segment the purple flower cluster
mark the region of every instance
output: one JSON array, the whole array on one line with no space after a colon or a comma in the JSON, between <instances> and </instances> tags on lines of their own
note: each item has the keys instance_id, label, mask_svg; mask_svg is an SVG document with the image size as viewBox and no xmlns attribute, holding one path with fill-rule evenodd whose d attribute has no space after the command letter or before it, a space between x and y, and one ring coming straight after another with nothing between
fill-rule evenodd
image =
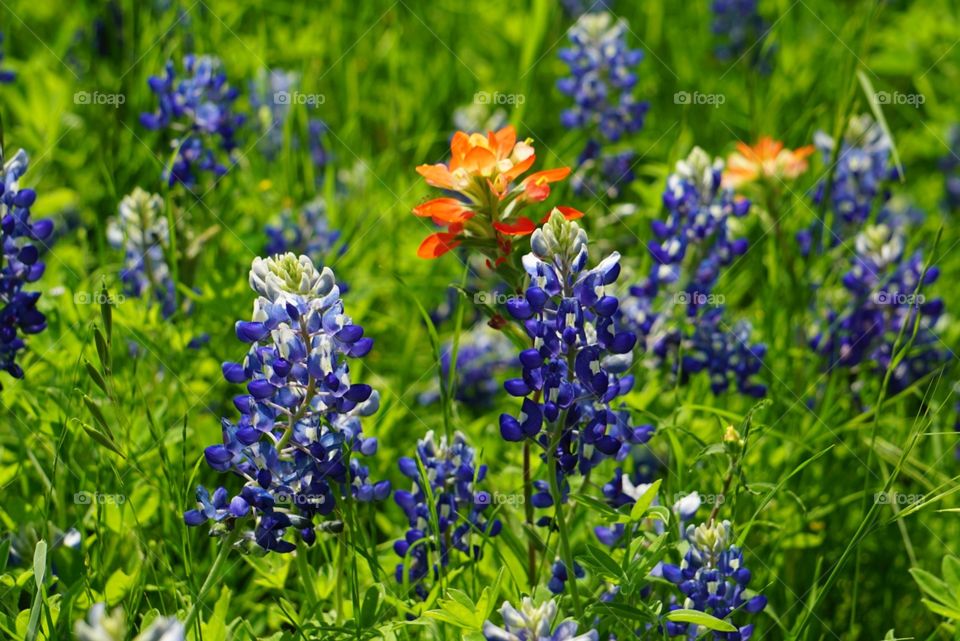
<instances>
[{"instance_id":1,"label":"purple flower cluster","mask_svg":"<svg viewBox=\"0 0 960 641\"><path fill-rule=\"evenodd\" d=\"M486 408L492 404L501 388L497 376L519 364L516 353L511 342L502 332L492 329L485 323L479 323L470 330L461 334L458 343L455 372L456 380L455 399L467 406L474 408ZM449 380L453 343L448 341L442 347L440 363L443 380ZM419 400L423 405L432 403L439 399L439 391L434 388L421 395Z\"/></svg>"},{"instance_id":2,"label":"purple flower cluster","mask_svg":"<svg viewBox=\"0 0 960 641\"><path fill-rule=\"evenodd\" d=\"M531 236L532 252L524 256L522 262L531 282L523 297L508 300L507 311L523 324L533 346L520 353L522 376L506 381L504 387L510 395L524 398L520 415L501 414L500 433L507 441L533 440L558 460L558 476L589 471L605 457L625 457L632 445L647 442L653 432L649 425L632 426L628 412L613 407L616 398L628 392L633 384L633 376L618 376L628 369L636 335L618 328L615 321L620 301L606 290L620 275L619 254L613 253L592 269L587 269L587 235L575 222L567 221L555 210L548 223Z\"/></svg>"},{"instance_id":3,"label":"purple flower cluster","mask_svg":"<svg viewBox=\"0 0 960 641\"><path fill-rule=\"evenodd\" d=\"M571 183L575 193L579 195L589 194L614 200L620 197L626 187L635 180L636 175L633 169L637 155L631 150L609 153L602 153L602 146L596 140L590 139L577 159L576 168L571 177Z\"/></svg>"},{"instance_id":4,"label":"purple flower cluster","mask_svg":"<svg viewBox=\"0 0 960 641\"><path fill-rule=\"evenodd\" d=\"M609 505L616 509L627 506L632 506L652 487L652 483L645 479L638 481L641 477L636 474L632 475L626 473L618 466L612 479L603 486L602 490L604 497ZM701 500L697 491L677 498L673 506L673 511L679 523L680 532L683 533L683 524L688 521L694 516L701 505ZM621 523L615 523L611 525L603 525L594 527L594 533L598 540L606 546L613 547L619 543L625 531L625 525ZM655 527L659 533L663 531L663 524L657 520ZM658 498L654 497L652 504L658 505Z\"/></svg>"},{"instance_id":5,"label":"purple flower cluster","mask_svg":"<svg viewBox=\"0 0 960 641\"><path fill-rule=\"evenodd\" d=\"M5 69L0 69L0 84L7 84L12 82L15 80L16 76L15 72ZM4 57L3 44L4 40L4 36L2 32L0 32L0 64L2 64Z\"/></svg>"},{"instance_id":6,"label":"purple flower cluster","mask_svg":"<svg viewBox=\"0 0 960 641\"><path fill-rule=\"evenodd\" d=\"M727 62L735 61L746 55L750 64L763 73L770 72L772 52L766 48L764 42L770 27L758 10L758 0L713 0L711 7L713 14L712 32L717 38L715 53L717 59Z\"/></svg>"},{"instance_id":7,"label":"purple flower cluster","mask_svg":"<svg viewBox=\"0 0 960 641\"><path fill-rule=\"evenodd\" d=\"M19 181L28 169L28 156L21 148L3 167L0 176L0 244L2 248L2 261L0 269L0 369L17 378L23 378L24 371L16 361L17 353L25 347L24 335L39 333L47 327L46 318L36 307L41 293L28 291L26 287L40 278L45 270L45 264L40 258L53 231L53 222L48 219L31 221L31 208L37 197L35 190L19 187Z\"/></svg>"},{"instance_id":8,"label":"purple flower cluster","mask_svg":"<svg viewBox=\"0 0 960 641\"><path fill-rule=\"evenodd\" d=\"M642 129L649 104L634 98L633 92L638 80L635 69L644 56L642 51L629 48L626 42L627 23L621 19L617 20L609 13L584 13L568 33L572 47L560 51L560 58L568 65L571 75L558 81L559 91L574 100L574 105L561 113L561 122L568 128L585 129L590 137L579 158L572 185L578 194L587 193L616 198L635 177L632 170L635 154L631 150L604 154L602 141L613 142Z\"/></svg>"},{"instance_id":9,"label":"purple flower cluster","mask_svg":"<svg viewBox=\"0 0 960 641\"><path fill-rule=\"evenodd\" d=\"M477 465L474 451L461 433L457 432L450 443L445 436L437 442L432 431L417 443L416 458L402 457L399 462L400 471L413 482L413 491L397 490L393 497L404 513L410 526L404 537L394 542L394 550L402 560L396 567L396 581L410 584L421 599L426 599L429 591L425 579L438 579L441 568L449 564L451 547L478 559L482 550L477 542L485 536L497 536L503 524L497 519L489 519L484 515L491 505L491 494L477 489L477 484L484 480L487 470L486 465Z\"/></svg>"},{"instance_id":10,"label":"purple flower cluster","mask_svg":"<svg viewBox=\"0 0 960 641\"><path fill-rule=\"evenodd\" d=\"M165 169L163 175L169 185L180 183L189 188L195 187L198 177L196 171L208 171L219 177L225 174L236 146L236 135L246 118L234 111L234 103L240 92L229 85L225 74L221 69L221 61L215 57L187 55L183 59L183 77L179 79L173 61L167 61L163 76L151 76L148 81L151 91L159 98L158 112L141 114L141 124L151 130L169 130L173 137L170 144L177 152L170 166ZM226 162L218 157L217 148L227 156Z\"/></svg>"},{"instance_id":11,"label":"purple flower cluster","mask_svg":"<svg viewBox=\"0 0 960 641\"><path fill-rule=\"evenodd\" d=\"M884 204L889 198L889 193L883 189L883 182L895 176L896 169L890 166L891 142L880 126L867 114L851 118L837 155L832 182L829 188L829 203L833 216L831 230L823 230L823 223L818 221L810 228L799 232L797 239L803 254L810 254L817 234L822 235L825 246L835 246L842 241L855 236L869 219L878 198ZM823 156L825 163L830 164L837 143L826 133L820 131L815 134L814 143ZM827 181L819 182L813 197L815 204L820 205L827 196Z\"/></svg>"},{"instance_id":12,"label":"purple flower cluster","mask_svg":"<svg viewBox=\"0 0 960 641\"><path fill-rule=\"evenodd\" d=\"M643 294L654 296L663 285L679 284L681 290L676 302L686 303L688 316L693 317L709 297L723 267L730 265L735 258L745 253L748 246L747 240L736 236L732 219L744 217L750 210L750 201L735 195L732 189L720 187L724 164L722 159L711 160L708 154L696 146L686 159L678 162L674 173L669 176L663 198L668 214L666 221L656 220L651 224L656 238L647 245L654 264Z\"/></svg>"},{"instance_id":13,"label":"purple flower cluster","mask_svg":"<svg viewBox=\"0 0 960 641\"><path fill-rule=\"evenodd\" d=\"M126 295L134 297L148 296L148 300L156 300L160 305L164 318L171 316L176 310L177 305L175 284L166 261L164 250L170 240L167 220L163 215L163 200L159 195L150 194L138 187L120 202L117 219L110 224L107 233L110 244L116 248L123 248L125 253L124 266L120 273Z\"/></svg>"},{"instance_id":14,"label":"purple flower cluster","mask_svg":"<svg viewBox=\"0 0 960 641\"><path fill-rule=\"evenodd\" d=\"M708 372L711 390L715 395L724 394L733 384L741 394L759 398L765 396L767 389L764 384L757 382L754 378L763 369L763 359L766 354L766 346L762 343L750 343L751 325L742 319L729 328L724 321L725 307L714 307L703 311L698 316L691 332L685 334L678 331L668 332L655 343L653 350L660 359L666 359L670 355L674 373L682 384L688 383L692 376L700 372Z\"/></svg>"},{"instance_id":15,"label":"purple flower cluster","mask_svg":"<svg viewBox=\"0 0 960 641\"><path fill-rule=\"evenodd\" d=\"M561 50L560 57L569 67L572 76L557 81L559 90L574 100L574 106L564 111L561 117L562 123L569 128L597 129L607 141L617 141L625 134L636 132L642 127L649 104L635 100L632 93L638 79L634 69L643 59L643 51L630 49L626 42L627 24L622 20L615 20L610 13L588 13L581 16L568 33L572 47Z\"/></svg>"},{"instance_id":16,"label":"purple flower cluster","mask_svg":"<svg viewBox=\"0 0 960 641\"><path fill-rule=\"evenodd\" d=\"M268 240L266 254L270 256L290 252L300 255L305 255L318 264L322 264L329 259L341 236L341 231L330 228L325 200L318 198L298 209L288 208L282 212L276 224L266 226L265 230ZM344 244L338 250L341 255L347 249Z\"/></svg>"},{"instance_id":17,"label":"purple flower cluster","mask_svg":"<svg viewBox=\"0 0 960 641\"><path fill-rule=\"evenodd\" d=\"M938 279L939 269L932 265L925 273L922 253L907 254L904 234L894 221L866 227L857 237L850 270L842 277L843 289L838 297L841 304L828 308L824 319L811 341L812 348L828 359L828 368L849 368L858 373L865 369L876 369L882 378L893 363L893 349L898 335L903 331L900 347L904 347L912 335L915 323L919 325L912 349L891 372L890 389L895 394L931 371L948 357L933 330L944 311L944 301L939 298L928 298L919 288L926 288Z\"/></svg>"},{"instance_id":18,"label":"purple flower cluster","mask_svg":"<svg viewBox=\"0 0 960 641\"><path fill-rule=\"evenodd\" d=\"M215 535L236 528L236 521L253 522L253 531L243 531L243 543L254 543L263 549L289 553L296 545L283 537L289 527L298 531L301 539L310 544L316 539L315 516L331 516L345 499L365 502L386 500L391 490L389 481L371 482L368 469L359 462L358 455L371 456L377 451L377 439L363 436L359 419L378 410L378 395L367 385L350 383L347 358L363 357L372 348L372 339L363 337L363 329L346 316L333 273L328 267L318 272L308 257L288 254L267 259L255 258L250 274L250 285L259 295L254 304L253 320L236 323L236 336L251 346L244 363L226 362L223 366L224 377L230 383L246 383L247 393L233 399L242 417L237 421L223 420L223 442L205 449L206 462L218 471L235 473L246 481L240 493L232 498L223 487L210 496L204 487L197 489L199 508L183 515L187 524L196 526L212 519ZM320 530L342 529L342 520L321 523Z\"/></svg>"},{"instance_id":19,"label":"purple flower cluster","mask_svg":"<svg viewBox=\"0 0 960 641\"><path fill-rule=\"evenodd\" d=\"M736 613L757 614L766 607L767 597L749 593L747 587L752 577L750 570L744 566L742 549L731 543L731 526L727 520L720 524L702 524L698 527L688 526L686 536L689 546L681 565L662 564L662 576L677 586L685 597L683 605L672 604L669 609L695 609L731 623ZM665 621L665 629L670 636L686 636L690 639L705 638L723 639L733 641L745 641L750 638L754 627L752 623L741 626L734 632L707 632L707 637L702 634L706 631L696 624Z\"/></svg>"},{"instance_id":20,"label":"purple flower cluster","mask_svg":"<svg viewBox=\"0 0 960 641\"><path fill-rule=\"evenodd\" d=\"M554 626L558 610L556 603L552 600L546 601L538 605L529 597L523 597L519 611L506 601L502 606L500 612L505 627L499 627L488 621L484 623L482 631L485 641L598 641L599 637L595 629L582 634L577 634L578 624L574 621L564 621Z\"/></svg>"},{"instance_id":21,"label":"purple flower cluster","mask_svg":"<svg viewBox=\"0 0 960 641\"><path fill-rule=\"evenodd\" d=\"M735 195L732 190L721 186L723 160L712 160L701 148L694 148L686 159L677 163L677 171L669 176L663 199L668 212L666 220L655 220L652 225L655 239L647 245L654 262L649 277L631 288L621 307L619 320L643 338L646 351L659 363L667 363L681 383L686 383L692 375L702 371L709 372L713 393L720 394L734 384L741 393L753 396L764 396L766 388L752 379L761 369L766 349L764 344L749 344L751 329L748 323L741 321L729 328L724 321L725 307L717 304L713 291L722 270L747 251L748 241L737 234L735 221L749 213L750 202ZM682 314L675 311L679 306L686 311Z\"/></svg>"}]
</instances>

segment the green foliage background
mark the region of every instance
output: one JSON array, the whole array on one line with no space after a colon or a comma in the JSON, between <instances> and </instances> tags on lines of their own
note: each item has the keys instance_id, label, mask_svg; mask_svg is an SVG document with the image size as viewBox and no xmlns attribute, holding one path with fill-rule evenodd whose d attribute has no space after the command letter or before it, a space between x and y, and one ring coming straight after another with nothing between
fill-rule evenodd
<instances>
[{"instance_id":1,"label":"green foliage background","mask_svg":"<svg viewBox=\"0 0 960 641\"><path fill-rule=\"evenodd\" d=\"M381 390L382 409L364 428L382 440L375 471L404 486L395 464L427 430L443 427L442 409L418 405L417 396L436 382L436 362L416 305L435 308L464 271L455 258L419 261L414 250L428 230L409 210L429 194L413 167L444 160L453 111L482 91L525 96L508 114L520 135L534 138L540 168L573 164L584 139L558 124L566 100L554 86L566 69L556 56L572 20L551 0L463 3L450 0L345 2L186 0L164 11L139 0L64 2L0 1L7 60L18 80L0 88L5 149L26 148L32 159L26 182L40 192L34 215L55 217L61 230L39 285L50 328L29 340L22 382L3 377L0 422L0 529L12 533L27 557L0 577L0 637L24 635L35 589L29 568L35 543L76 526L83 535L80 551L53 545L42 607L40 638L69 639L71 624L99 599L125 608L132 620L188 611L217 551L216 541L182 524L196 484L224 482L202 463L202 447L219 440L220 416L235 414L230 399L238 390L221 379L219 364L243 355L232 326L251 312L248 267L265 245L263 226L288 202L303 202L316 194L307 151L289 146L273 163L263 159L251 134L242 141L240 165L200 199L163 188L159 175L169 152L137 122L139 113L155 109L146 78L188 51L219 55L232 82L243 89L260 68L300 71L303 91L326 96L317 110L297 106L288 133L305 130L309 115L326 120L334 161L326 181L332 226L343 229L348 251L329 262L350 288L345 306L377 344L351 376ZM899 492L937 498L902 520L887 506L810 616L809 638L879 639L889 630L919 639L935 634L940 618L928 612L908 568L938 569L960 534L949 490L955 489L953 363L881 406L878 416L858 413L845 375L822 376L822 364L800 340L814 317L784 277L779 249L756 216L750 216L751 250L717 289L770 347L764 376L772 403L760 412L744 471L745 491L720 514L750 528L745 547L755 586L771 599L754 638L788 638L862 522L863 488L876 493L918 433L893 486ZM633 194L640 213L619 224L595 226L607 205L560 187L554 200L581 208L595 244L620 250L634 275L646 270L650 220L660 215L663 182L672 165L696 143L717 156L767 133L794 147L809 144L816 129L837 132L850 114L869 110L857 69L879 90L924 95L922 106L884 105L906 178L891 187L927 212L926 223L908 241L930 254L938 228L941 277L934 289L953 311L960 228L941 208L946 129L959 119L960 25L956 1L866 2L823 0L774 0L760 5L773 24L776 66L768 77L713 60L708 2L619 2L613 9L632 26L628 41L646 52L636 95L651 102L645 129L622 144L641 155ZM320 638L340 582L331 542L323 542L301 557L233 558L202 612L204 639ZM166 321L139 299L114 305L109 395L93 384L85 363L99 364L94 336L101 309L80 300L106 286L116 294L122 255L107 245L105 228L120 199L137 185L159 193L190 223L179 268L193 311ZM660 492L718 493L725 468L713 449L727 423L739 423L752 403L733 394L714 398L705 379L676 391L660 372L643 370L629 403L659 428L651 447L670 465ZM394 638L457 638L457 627L437 623L406 625L393 580L391 541L403 532L403 515L392 502L372 514L386 576L374 634ZM521 508L507 507L504 536L482 563L453 581L474 602L504 567L504 578L490 605L530 590L523 573ZM482 415L454 407L455 426L467 433L491 467L489 488L514 493L520 485L520 450L500 440L495 417L515 405L505 397L498 408ZM782 224L788 238L818 215L805 194L828 170L818 158L787 197ZM83 396L100 407L124 455L118 456L91 439L82 426L96 424ZM364 166L367 183L339 199L332 192L334 171ZM119 107L75 104L76 91L119 93L127 99ZM841 248L805 274L835 283L842 273L834 266L851 248ZM719 107L675 104L676 91L723 94ZM74 495L83 491L126 496L123 505L76 504ZM592 539L593 514L580 508L573 521L577 546ZM955 350L959 331L951 312L939 338ZM863 399L877 399L880 380L866 382ZM376 584L365 563L360 563L362 589ZM779 485L798 465L820 452L824 455ZM209 333L210 344L193 351L187 343ZM769 490L773 499L751 520Z\"/></svg>"}]
</instances>

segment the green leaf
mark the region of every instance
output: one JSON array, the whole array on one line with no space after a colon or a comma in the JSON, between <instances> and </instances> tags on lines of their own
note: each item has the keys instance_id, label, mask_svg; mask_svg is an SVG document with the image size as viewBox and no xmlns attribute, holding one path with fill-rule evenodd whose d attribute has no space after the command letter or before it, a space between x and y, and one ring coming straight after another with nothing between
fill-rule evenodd
<instances>
[{"instance_id":1,"label":"green leaf","mask_svg":"<svg viewBox=\"0 0 960 641\"><path fill-rule=\"evenodd\" d=\"M83 401L87 408L90 412L94 419L107 435L112 439L114 439L114 435L112 430L110 427L102 410L99 406L93 399L86 395L83 395Z\"/></svg>"},{"instance_id":2,"label":"green leaf","mask_svg":"<svg viewBox=\"0 0 960 641\"><path fill-rule=\"evenodd\" d=\"M957 601L957 596L960 595L960 559L951 555L946 555L942 562L942 572L944 581L948 584L952 592L955 601Z\"/></svg>"},{"instance_id":3,"label":"green leaf","mask_svg":"<svg viewBox=\"0 0 960 641\"><path fill-rule=\"evenodd\" d=\"M45 578L46 570L47 544L42 538L37 544L35 550L33 566L35 582L38 589L41 589Z\"/></svg>"},{"instance_id":4,"label":"green leaf","mask_svg":"<svg viewBox=\"0 0 960 641\"><path fill-rule=\"evenodd\" d=\"M105 380L101 374L88 360L84 359L84 366L89 376L94 382L104 393L108 393Z\"/></svg>"},{"instance_id":5,"label":"green leaf","mask_svg":"<svg viewBox=\"0 0 960 641\"><path fill-rule=\"evenodd\" d=\"M587 544L586 548L587 552L586 556L581 555L578 558L597 572L615 579L620 579L624 576L620 565L604 550L593 544Z\"/></svg>"},{"instance_id":6,"label":"green leaf","mask_svg":"<svg viewBox=\"0 0 960 641\"><path fill-rule=\"evenodd\" d=\"M637 521L641 519L656 497L662 480L657 478L637 500L631 510L630 517L631 521Z\"/></svg>"},{"instance_id":7,"label":"green leaf","mask_svg":"<svg viewBox=\"0 0 960 641\"><path fill-rule=\"evenodd\" d=\"M33 566L33 572L36 585L36 590L30 611L29 620L25 637L26 641L33 641L36 639L41 611L43 604L43 583L46 572L47 543L42 538L38 543L35 550Z\"/></svg>"},{"instance_id":8,"label":"green leaf","mask_svg":"<svg viewBox=\"0 0 960 641\"><path fill-rule=\"evenodd\" d=\"M928 599L921 599L922 603L933 613L955 621L960 621L960 610L955 608L942 605Z\"/></svg>"},{"instance_id":9,"label":"green leaf","mask_svg":"<svg viewBox=\"0 0 960 641\"><path fill-rule=\"evenodd\" d=\"M118 445L108 436L99 431L95 428L79 421L80 420L74 419L73 420L78 422L86 433L97 442L122 457L126 458L125 454L120 450Z\"/></svg>"},{"instance_id":10,"label":"green leaf","mask_svg":"<svg viewBox=\"0 0 960 641\"><path fill-rule=\"evenodd\" d=\"M379 606L379 600L380 594L379 589L376 585L369 587L365 595L361 607L360 620L361 628L369 628L375 623L377 611Z\"/></svg>"},{"instance_id":11,"label":"green leaf","mask_svg":"<svg viewBox=\"0 0 960 641\"><path fill-rule=\"evenodd\" d=\"M683 623L689 623L706 627L711 630L725 632L736 632L737 628L730 623L703 612L695 610L681 609L671 611L667 614L666 618L671 621Z\"/></svg>"},{"instance_id":12,"label":"green leaf","mask_svg":"<svg viewBox=\"0 0 960 641\"><path fill-rule=\"evenodd\" d=\"M129 575L118 569L108 578L104 590L104 596L108 606L115 606L127 595L135 583L137 578L136 573Z\"/></svg>"},{"instance_id":13,"label":"green leaf","mask_svg":"<svg viewBox=\"0 0 960 641\"><path fill-rule=\"evenodd\" d=\"M99 360L104 373L109 374L111 370L111 359L109 345L98 327L94 327L94 337Z\"/></svg>"},{"instance_id":14,"label":"green leaf","mask_svg":"<svg viewBox=\"0 0 960 641\"><path fill-rule=\"evenodd\" d=\"M922 591L928 596L933 598L947 606L954 607L957 605L946 582L945 582L931 573L919 568L911 568L909 571Z\"/></svg>"}]
</instances>

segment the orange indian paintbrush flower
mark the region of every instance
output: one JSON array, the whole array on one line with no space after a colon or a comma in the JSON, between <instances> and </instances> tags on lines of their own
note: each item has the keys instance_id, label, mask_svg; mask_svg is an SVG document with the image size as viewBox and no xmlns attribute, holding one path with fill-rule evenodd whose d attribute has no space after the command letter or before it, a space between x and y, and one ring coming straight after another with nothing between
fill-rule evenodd
<instances>
[{"instance_id":1,"label":"orange indian paintbrush flower","mask_svg":"<svg viewBox=\"0 0 960 641\"><path fill-rule=\"evenodd\" d=\"M737 151L729 156L723 178L724 186L735 188L760 179L771 177L783 180L792 180L807 170L808 166L807 158L816 150L813 146L807 146L792 150L784 148L782 143L764 135L754 147L741 142L737 144Z\"/></svg>"},{"instance_id":2,"label":"orange indian paintbrush flower","mask_svg":"<svg viewBox=\"0 0 960 641\"><path fill-rule=\"evenodd\" d=\"M519 180L534 164L535 154L530 139L517 142L515 128L509 126L486 135L457 131L450 142L451 154L449 163L417 166L417 170L431 186L457 193L458 197L445 197L429 200L414 208L413 213L418 216L431 218L435 224L448 227L446 231L432 234L423 241L418 250L420 258L436 258L464 243L476 246L499 266L511 252L510 237L530 235L538 224L520 212L529 205L542 202L550 195L550 184L566 179L571 170L565 167L535 172ZM559 207L560 212L568 219L579 218L583 214L570 207ZM547 221L550 212L539 221Z\"/></svg>"}]
</instances>

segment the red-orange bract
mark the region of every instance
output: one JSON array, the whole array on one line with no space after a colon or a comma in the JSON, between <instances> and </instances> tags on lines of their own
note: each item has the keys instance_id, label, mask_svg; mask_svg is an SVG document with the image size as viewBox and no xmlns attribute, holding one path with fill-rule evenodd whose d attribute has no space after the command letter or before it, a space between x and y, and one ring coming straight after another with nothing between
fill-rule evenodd
<instances>
[{"instance_id":1,"label":"red-orange bract","mask_svg":"<svg viewBox=\"0 0 960 641\"><path fill-rule=\"evenodd\" d=\"M806 146L794 150L786 149L782 143L764 135L753 147L741 142L736 145L737 151L728 157L726 170L723 176L723 185L735 188L762 178L771 177L783 180L792 180L807 170L808 166L807 158L816 150L813 146Z\"/></svg>"},{"instance_id":2,"label":"red-orange bract","mask_svg":"<svg viewBox=\"0 0 960 641\"><path fill-rule=\"evenodd\" d=\"M519 177L531 168L536 158L531 140L517 141L515 128L508 126L486 135L457 131L451 141L451 155L449 163L417 166L417 170L431 186L456 193L460 197L443 197L430 200L412 209L416 216L431 218L434 223L446 227L446 231L430 234L418 248L418 257L430 259L439 257L463 243L472 244L485 253L495 266L503 263L513 248L509 237L529 235L550 216L547 211L536 224L530 217L520 214L525 207L542 202L551 194L550 184L566 179L571 170L565 167L535 172L518 181ZM569 219L582 217L582 213L570 207L557 207Z\"/></svg>"}]
</instances>

